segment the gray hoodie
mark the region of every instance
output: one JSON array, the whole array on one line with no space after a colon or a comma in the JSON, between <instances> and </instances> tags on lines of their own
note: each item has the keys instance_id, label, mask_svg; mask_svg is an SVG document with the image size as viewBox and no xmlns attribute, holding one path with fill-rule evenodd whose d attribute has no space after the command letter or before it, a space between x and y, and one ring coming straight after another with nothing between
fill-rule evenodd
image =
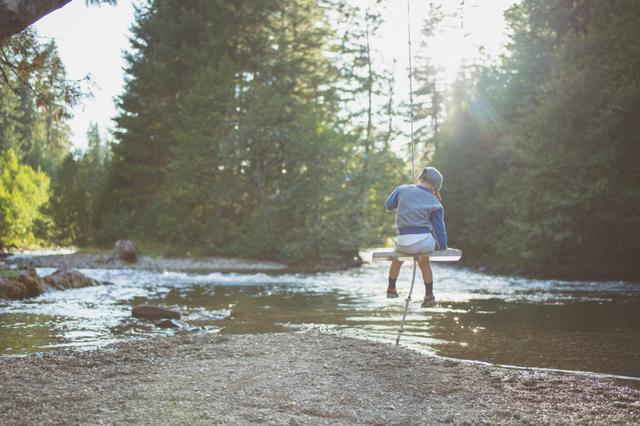
<instances>
[{"instance_id":1,"label":"gray hoodie","mask_svg":"<svg viewBox=\"0 0 640 426\"><path fill-rule=\"evenodd\" d=\"M442 204L428 188L415 184L410 185L403 185L396 187L386 200L385 205L388 210L396 210L396 224L399 235L434 233L440 249L443 250L447 248L447 239L446 230L444 222L444 210Z\"/></svg>"}]
</instances>

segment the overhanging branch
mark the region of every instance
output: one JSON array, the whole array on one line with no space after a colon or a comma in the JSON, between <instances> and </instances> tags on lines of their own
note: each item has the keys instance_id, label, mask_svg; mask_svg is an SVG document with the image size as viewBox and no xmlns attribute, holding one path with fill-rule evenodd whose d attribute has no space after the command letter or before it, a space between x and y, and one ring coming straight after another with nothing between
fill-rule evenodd
<instances>
[{"instance_id":1,"label":"overhanging branch","mask_svg":"<svg viewBox=\"0 0 640 426\"><path fill-rule=\"evenodd\" d=\"M72 0L0 0L0 41L23 30L44 16L65 5Z\"/></svg>"}]
</instances>

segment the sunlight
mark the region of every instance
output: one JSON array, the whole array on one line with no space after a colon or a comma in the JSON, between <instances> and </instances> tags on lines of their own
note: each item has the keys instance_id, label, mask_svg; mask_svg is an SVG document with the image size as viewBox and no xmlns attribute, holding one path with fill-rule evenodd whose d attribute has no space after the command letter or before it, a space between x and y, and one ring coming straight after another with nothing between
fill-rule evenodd
<instances>
[{"instance_id":1,"label":"sunlight","mask_svg":"<svg viewBox=\"0 0 640 426\"><path fill-rule=\"evenodd\" d=\"M453 82L459 74L464 62L469 61L474 57L476 53L466 37L465 38L459 30L452 29L436 35L432 44L428 50L428 54L435 66L441 70L443 79L447 83Z\"/></svg>"},{"instance_id":2,"label":"sunlight","mask_svg":"<svg viewBox=\"0 0 640 426\"><path fill-rule=\"evenodd\" d=\"M481 2L477 0L455 1L425 1L411 0L411 29L414 62L421 56L429 57L433 64L442 70L442 77L447 83L451 83L459 73L463 63L469 64L479 60L484 56L495 59L504 52L504 45L507 39L506 32L506 25L503 14L505 10L515 3L515 0L497 0L490 2ZM397 76L402 80L408 62L407 43L407 2L403 1L352 0L354 4L365 9L369 8L382 14L384 21L375 47L381 54L379 65L398 62ZM422 34L423 24L431 12L431 7L439 7L443 16L443 21L439 24L436 32L425 48L422 44L426 39ZM404 89L405 81L399 81ZM401 89L398 93L406 93Z\"/></svg>"},{"instance_id":3,"label":"sunlight","mask_svg":"<svg viewBox=\"0 0 640 426\"><path fill-rule=\"evenodd\" d=\"M494 60L502 54L506 40L506 24L502 13L516 1L512 0L500 0L492 2L464 1L449 1L433 2L441 7L442 12L445 16L432 40L429 44L426 52L431 58L434 64L441 69L443 79L448 83L453 82L461 71L462 67L487 58ZM429 11L425 9L425 14L420 18L424 20Z\"/></svg>"}]
</instances>

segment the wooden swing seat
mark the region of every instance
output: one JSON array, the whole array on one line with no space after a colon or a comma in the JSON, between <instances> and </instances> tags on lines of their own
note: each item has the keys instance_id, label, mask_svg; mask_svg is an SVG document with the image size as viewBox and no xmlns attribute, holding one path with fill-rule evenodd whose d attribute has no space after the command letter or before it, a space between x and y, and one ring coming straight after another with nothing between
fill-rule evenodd
<instances>
[{"instance_id":1,"label":"wooden swing seat","mask_svg":"<svg viewBox=\"0 0 640 426\"><path fill-rule=\"evenodd\" d=\"M395 251L394 249L377 249L372 253L372 262L379 262L396 260L409 261L417 257L419 258L428 257L430 261L441 262L454 262L459 261L462 257L462 251L454 248L449 248L442 251L436 251L428 254L416 255L407 254Z\"/></svg>"}]
</instances>

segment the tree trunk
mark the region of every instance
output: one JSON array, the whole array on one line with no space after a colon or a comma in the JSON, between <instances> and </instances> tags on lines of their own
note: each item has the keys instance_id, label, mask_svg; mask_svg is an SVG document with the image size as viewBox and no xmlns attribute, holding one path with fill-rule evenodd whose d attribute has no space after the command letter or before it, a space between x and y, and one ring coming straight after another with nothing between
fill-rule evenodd
<instances>
[{"instance_id":1,"label":"tree trunk","mask_svg":"<svg viewBox=\"0 0 640 426\"><path fill-rule=\"evenodd\" d=\"M365 179L368 172L368 166L370 150L372 131L373 124L372 121L372 108L373 86L373 73L370 42L369 31L369 17L368 12L365 18L366 55L367 65L367 93L368 97L367 116L367 122L365 146L364 171Z\"/></svg>"},{"instance_id":2,"label":"tree trunk","mask_svg":"<svg viewBox=\"0 0 640 426\"><path fill-rule=\"evenodd\" d=\"M266 192L266 188L261 155L260 149L257 145L260 142L256 142L254 146L254 161L252 165L254 173L254 178L256 186L258 198L258 207L261 209L265 209L267 197Z\"/></svg>"},{"instance_id":3,"label":"tree trunk","mask_svg":"<svg viewBox=\"0 0 640 426\"><path fill-rule=\"evenodd\" d=\"M0 41L23 30L44 16L65 5L72 0L0 0Z\"/></svg>"}]
</instances>

